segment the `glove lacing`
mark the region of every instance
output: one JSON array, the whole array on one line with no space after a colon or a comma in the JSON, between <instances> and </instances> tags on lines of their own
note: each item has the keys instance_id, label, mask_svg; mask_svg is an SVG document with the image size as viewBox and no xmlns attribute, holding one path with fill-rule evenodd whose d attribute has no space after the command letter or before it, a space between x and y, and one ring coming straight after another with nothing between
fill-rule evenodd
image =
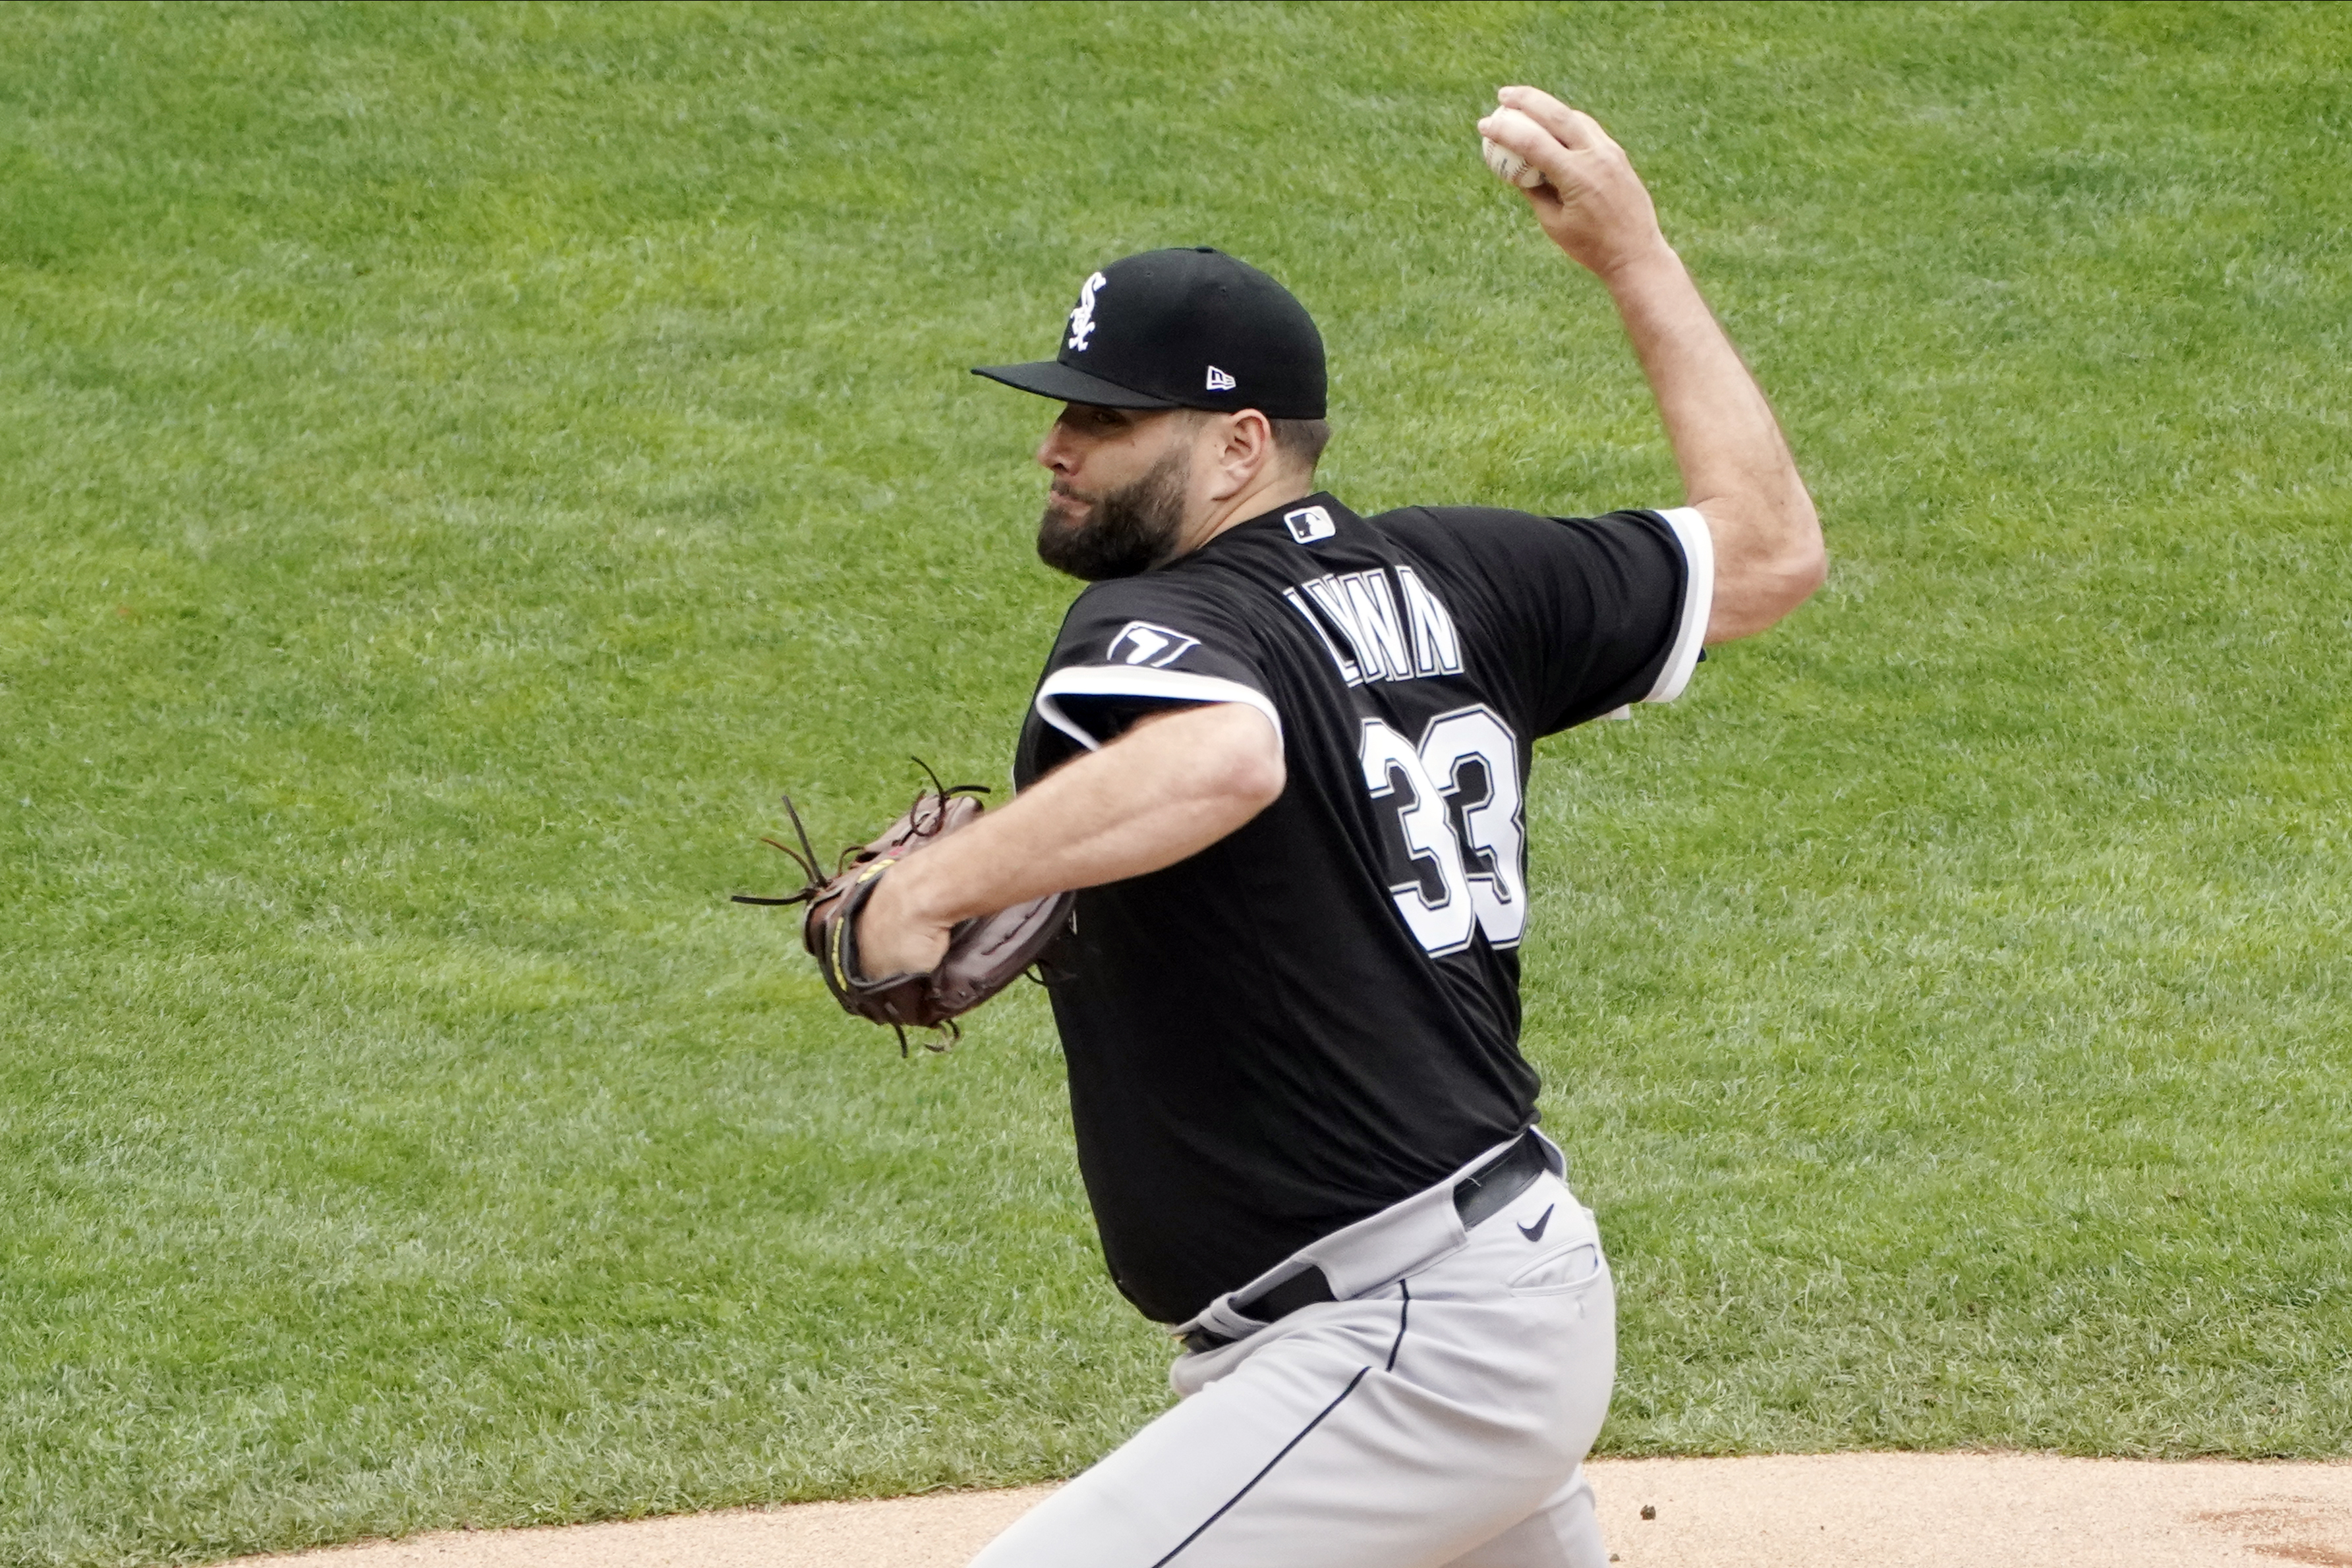
<instances>
[{"instance_id":1,"label":"glove lacing","mask_svg":"<svg viewBox=\"0 0 2352 1568\"><path fill-rule=\"evenodd\" d=\"M730 894L731 902L758 906L786 906L809 902L821 895L827 886L852 869L881 857L868 845L846 846L837 858L835 874L824 876L809 834L789 793L781 797L799 839L798 849L764 834L760 841L787 856L804 875L804 886L787 896ZM957 796L992 794L990 787L974 784L943 785L935 770L919 757L912 758L932 785L929 791L919 791L908 808L910 841L919 841L936 837L944 826L949 801ZM961 1040L961 1026L951 1018L933 1027L943 1038L924 1042L928 1051L943 1054ZM909 1054L905 1027L893 1021L903 1060ZM900 853L914 847L911 841Z\"/></svg>"}]
</instances>

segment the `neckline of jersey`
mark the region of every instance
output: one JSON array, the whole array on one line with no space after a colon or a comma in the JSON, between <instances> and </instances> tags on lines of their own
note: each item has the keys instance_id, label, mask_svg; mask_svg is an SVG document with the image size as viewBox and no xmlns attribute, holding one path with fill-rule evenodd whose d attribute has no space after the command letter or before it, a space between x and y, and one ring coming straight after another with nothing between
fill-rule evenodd
<instances>
[{"instance_id":1,"label":"neckline of jersey","mask_svg":"<svg viewBox=\"0 0 2352 1568\"><path fill-rule=\"evenodd\" d=\"M1280 503L1268 510L1232 525L1185 555L1167 564L1169 569L1200 559L1226 540L1245 533L1254 536L1277 530L1286 538L1290 531L1282 520L1287 515L1307 507L1321 506L1331 511L1335 522L1356 522L1361 520L1330 492L1319 490L1307 496Z\"/></svg>"}]
</instances>

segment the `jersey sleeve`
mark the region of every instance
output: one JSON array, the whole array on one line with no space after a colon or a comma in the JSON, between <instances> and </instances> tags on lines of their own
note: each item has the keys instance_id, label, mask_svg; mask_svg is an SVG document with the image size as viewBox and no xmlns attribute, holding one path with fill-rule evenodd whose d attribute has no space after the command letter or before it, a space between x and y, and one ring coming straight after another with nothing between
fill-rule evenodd
<instances>
[{"instance_id":1,"label":"jersey sleeve","mask_svg":"<svg viewBox=\"0 0 2352 1568\"><path fill-rule=\"evenodd\" d=\"M1033 703L1038 718L1068 741L1087 749L1097 749L1145 714L1175 706L1235 702L1264 712L1279 735L1284 726L1262 668L1262 655L1255 636L1214 599L1175 578L1149 574L1095 584L1083 593L1068 613Z\"/></svg>"},{"instance_id":2,"label":"jersey sleeve","mask_svg":"<svg viewBox=\"0 0 2352 1568\"><path fill-rule=\"evenodd\" d=\"M1486 513L1478 552L1491 603L1499 612L1498 653L1520 693L1521 709L1535 734L1549 734L1601 716L1622 716L1633 703L1673 701L1682 694L1700 659L1713 596L1714 551L1706 521L1694 507L1626 511L1589 518Z\"/></svg>"}]
</instances>

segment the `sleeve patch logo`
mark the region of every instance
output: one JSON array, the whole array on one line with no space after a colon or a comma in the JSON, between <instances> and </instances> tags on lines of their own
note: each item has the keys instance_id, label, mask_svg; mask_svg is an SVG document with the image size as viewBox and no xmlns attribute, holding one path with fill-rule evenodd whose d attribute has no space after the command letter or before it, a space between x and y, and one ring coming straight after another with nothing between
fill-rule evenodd
<instances>
[{"instance_id":1,"label":"sleeve patch logo","mask_svg":"<svg viewBox=\"0 0 2352 1568\"><path fill-rule=\"evenodd\" d=\"M1296 509L1285 514L1283 520L1295 540L1303 545L1332 538L1336 533L1336 525L1327 510L1318 505Z\"/></svg>"},{"instance_id":2,"label":"sleeve patch logo","mask_svg":"<svg viewBox=\"0 0 2352 1568\"><path fill-rule=\"evenodd\" d=\"M1113 664L1162 669L1199 644L1199 640L1156 624L1138 621L1129 622L1110 642L1107 660Z\"/></svg>"}]
</instances>

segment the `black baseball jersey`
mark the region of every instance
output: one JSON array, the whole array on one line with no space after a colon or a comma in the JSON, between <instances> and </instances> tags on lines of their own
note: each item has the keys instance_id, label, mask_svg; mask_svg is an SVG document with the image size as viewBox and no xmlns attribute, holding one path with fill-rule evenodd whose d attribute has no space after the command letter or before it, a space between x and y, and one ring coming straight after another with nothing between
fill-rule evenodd
<instances>
[{"instance_id":1,"label":"black baseball jersey","mask_svg":"<svg viewBox=\"0 0 2352 1568\"><path fill-rule=\"evenodd\" d=\"M1230 837L1165 870L1083 892L1052 1001L1066 1051L1079 1161L1113 1278L1151 1319L1179 1323L1308 1242L1426 1187L1534 1121L1538 1078L1519 1054L1518 946L1528 917L1522 800L1534 738L1680 689L1697 659L1712 587L1706 525L1690 510L1562 519L1483 508L1408 508L1362 519L1321 493L1233 528L1161 570L1087 587L1069 612L1024 726L1015 771L1019 787L1164 706L1233 700L1264 711L1281 733L1288 780L1278 800Z\"/></svg>"}]
</instances>

